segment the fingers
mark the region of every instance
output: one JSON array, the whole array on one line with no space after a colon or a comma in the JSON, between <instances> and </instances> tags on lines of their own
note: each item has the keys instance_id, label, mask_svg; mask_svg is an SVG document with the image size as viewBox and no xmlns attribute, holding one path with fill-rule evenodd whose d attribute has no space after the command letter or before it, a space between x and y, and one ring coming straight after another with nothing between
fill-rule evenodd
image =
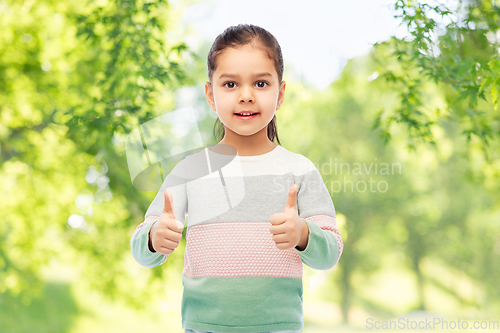
<instances>
[{"instance_id":1,"label":"fingers","mask_svg":"<svg viewBox=\"0 0 500 333\"><path fill-rule=\"evenodd\" d=\"M286 213L275 213L277 214L273 214L270 218L270 223L273 225L279 225L285 222L288 216Z\"/></svg>"},{"instance_id":2,"label":"fingers","mask_svg":"<svg viewBox=\"0 0 500 333\"><path fill-rule=\"evenodd\" d=\"M272 236L272 240L277 244L281 243L285 243L289 242L289 237L285 234L275 234Z\"/></svg>"},{"instance_id":3,"label":"fingers","mask_svg":"<svg viewBox=\"0 0 500 333\"><path fill-rule=\"evenodd\" d=\"M155 247L155 251L161 254L168 255L170 255L175 250L162 246L161 245L158 249L156 248Z\"/></svg>"},{"instance_id":4,"label":"fingers","mask_svg":"<svg viewBox=\"0 0 500 333\"><path fill-rule=\"evenodd\" d=\"M177 233L181 234L184 228L184 224L177 220L170 220L168 226L169 229Z\"/></svg>"},{"instance_id":5,"label":"fingers","mask_svg":"<svg viewBox=\"0 0 500 333\"><path fill-rule=\"evenodd\" d=\"M182 232L175 231L170 229L169 224L177 224L178 221L172 220L168 220L159 223L152 228L156 228L152 241L153 248L158 252L164 254L169 254L173 252L178 246L182 238Z\"/></svg>"},{"instance_id":6,"label":"fingers","mask_svg":"<svg viewBox=\"0 0 500 333\"><path fill-rule=\"evenodd\" d=\"M182 238L183 224L179 221L163 216L162 215L160 222L158 226L158 232L162 237L167 238L171 240L178 241Z\"/></svg>"},{"instance_id":7,"label":"fingers","mask_svg":"<svg viewBox=\"0 0 500 333\"><path fill-rule=\"evenodd\" d=\"M166 239L161 243L160 248L163 248L168 250L173 251L178 247L179 243L174 241L168 240L170 239Z\"/></svg>"},{"instance_id":8,"label":"fingers","mask_svg":"<svg viewBox=\"0 0 500 333\"><path fill-rule=\"evenodd\" d=\"M172 241L167 239L162 239L156 243L153 244L153 248L159 253L167 255L171 254L178 247L179 243L179 242Z\"/></svg>"}]
</instances>

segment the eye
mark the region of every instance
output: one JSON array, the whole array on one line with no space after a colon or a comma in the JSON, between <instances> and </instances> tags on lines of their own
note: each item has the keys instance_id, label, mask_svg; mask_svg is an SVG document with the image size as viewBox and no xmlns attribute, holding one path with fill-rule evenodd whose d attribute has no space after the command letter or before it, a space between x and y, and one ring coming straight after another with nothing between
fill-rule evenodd
<instances>
[{"instance_id":1,"label":"eye","mask_svg":"<svg viewBox=\"0 0 500 333\"><path fill-rule=\"evenodd\" d=\"M223 86L227 86L225 85L230 83L234 84L234 82L230 81L226 81L228 82L223 83ZM233 87L229 87L227 88L231 88Z\"/></svg>"},{"instance_id":2,"label":"eye","mask_svg":"<svg viewBox=\"0 0 500 333\"><path fill-rule=\"evenodd\" d=\"M256 81L258 82L256 83L260 89L261 88L265 88L268 84L269 86L269 82L268 82L264 80L260 81ZM224 86L230 89L233 88L235 87L233 86L226 86L229 84L233 84L234 86L235 82L231 81L227 81L223 83L223 87ZM257 84L262 83L266 85L265 86L261 86Z\"/></svg>"},{"instance_id":3,"label":"eye","mask_svg":"<svg viewBox=\"0 0 500 333\"><path fill-rule=\"evenodd\" d=\"M266 83L264 84L268 85L270 84L266 81L258 81L258 83ZM261 86L258 87L263 88L266 86L263 87Z\"/></svg>"}]
</instances>

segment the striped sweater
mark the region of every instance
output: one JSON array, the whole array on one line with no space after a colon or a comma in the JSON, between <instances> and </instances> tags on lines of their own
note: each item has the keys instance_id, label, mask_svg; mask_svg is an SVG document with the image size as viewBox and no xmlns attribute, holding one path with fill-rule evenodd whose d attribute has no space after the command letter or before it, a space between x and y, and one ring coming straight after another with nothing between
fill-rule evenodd
<instances>
[{"instance_id":1,"label":"striped sweater","mask_svg":"<svg viewBox=\"0 0 500 333\"><path fill-rule=\"evenodd\" d=\"M319 172L313 163L303 155L294 153L278 144L271 152L254 156L233 156L218 154L207 148L180 161L167 176L145 215L145 219L136 229L131 237L131 249L136 262L147 267L154 267L164 263L169 256L150 251L149 231L162 212L164 204L164 190L169 189L172 193L174 214L176 219L187 224L182 282L184 287L182 299L182 328L187 329L215 332L255 332L289 330L299 330L303 328L303 264L318 270L330 270L338 261L344 247L340 233L336 226L336 214L332 200ZM302 252L296 248L285 250L278 249L272 239L270 218L273 214L282 212L287 202L289 190L292 184L298 184L297 201L298 216L306 221L309 229L307 246Z\"/></svg>"}]
</instances>

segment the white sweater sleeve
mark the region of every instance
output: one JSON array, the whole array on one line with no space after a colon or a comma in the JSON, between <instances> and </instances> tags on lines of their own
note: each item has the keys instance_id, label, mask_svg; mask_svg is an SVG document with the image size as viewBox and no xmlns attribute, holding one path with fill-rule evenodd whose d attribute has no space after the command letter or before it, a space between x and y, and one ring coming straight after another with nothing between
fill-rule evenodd
<instances>
[{"instance_id":1,"label":"white sweater sleeve","mask_svg":"<svg viewBox=\"0 0 500 333\"><path fill-rule=\"evenodd\" d=\"M305 220L309 228L308 242L306 248L302 251L295 248L296 253L298 253L302 262L313 269L326 270L335 266L339 259L343 250L343 242L339 231L336 225L336 214L332 199L325 185L320 173L312 162L306 158L306 172L299 176L299 189L297 195L298 215Z\"/></svg>"},{"instance_id":2,"label":"white sweater sleeve","mask_svg":"<svg viewBox=\"0 0 500 333\"><path fill-rule=\"evenodd\" d=\"M148 267L154 267L163 264L167 259L168 255L164 255L156 252L152 252L149 245L149 232L153 224L160 216L163 211L164 205L164 191L168 189L172 194L175 219L184 224L187 211L187 197L186 188L185 165L186 159L182 159L165 178L162 185L148 209L145 215L145 219L142 223L138 225L133 234L130 241L132 254L136 261L143 266Z\"/></svg>"}]
</instances>

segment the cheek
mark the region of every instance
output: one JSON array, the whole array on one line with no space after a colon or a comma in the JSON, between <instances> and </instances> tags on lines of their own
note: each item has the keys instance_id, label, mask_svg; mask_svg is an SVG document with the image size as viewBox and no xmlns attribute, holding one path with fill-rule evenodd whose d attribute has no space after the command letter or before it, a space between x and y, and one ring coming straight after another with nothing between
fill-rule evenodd
<instances>
[{"instance_id":1,"label":"cheek","mask_svg":"<svg viewBox=\"0 0 500 333\"><path fill-rule=\"evenodd\" d=\"M273 94L268 94L261 99L262 104L261 105L266 108L267 111L272 112L276 110L276 107L278 99L277 95Z\"/></svg>"},{"instance_id":2,"label":"cheek","mask_svg":"<svg viewBox=\"0 0 500 333\"><path fill-rule=\"evenodd\" d=\"M271 104L276 104L279 96L279 91L271 91L265 95L266 103Z\"/></svg>"},{"instance_id":3,"label":"cheek","mask_svg":"<svg viewBox=\"0 0 500 333\"><path fill-rule=\"evenodd\" d=\"M223 106L227 105L233 102L234 98L229 94L225 93L227 94L222 93L222 94L217 95L216 100L218 105Z\"/></svg>"}]
</instances>

